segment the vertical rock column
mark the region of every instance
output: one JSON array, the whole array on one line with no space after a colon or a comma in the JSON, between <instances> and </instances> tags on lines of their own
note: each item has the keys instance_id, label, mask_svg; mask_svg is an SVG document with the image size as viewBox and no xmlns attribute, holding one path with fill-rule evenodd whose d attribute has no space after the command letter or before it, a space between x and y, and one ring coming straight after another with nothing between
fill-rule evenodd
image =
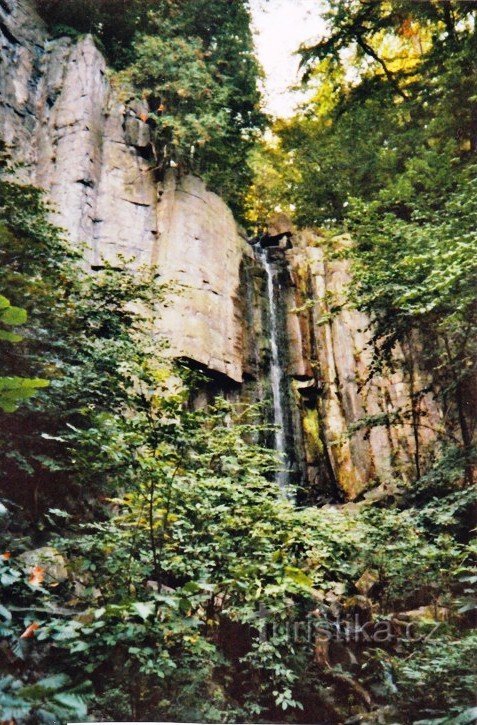
<instances>
[{"instance_id":1,"label":"vertical rock column","mask_svg":"<svg viewBox=\"0 0 477 725\"><path fill-rule=\"evenodd\" d=\"M410 478L414 473L414 433L406 412L410 406L410 389L403 371L404 351L396 350L396 367L384 375L369 377L372 355L370 320L362 313L347 305L346 292L352 282L348 261L344 259L328 259L319 237L308 230L297 235L295 248L287 253L292 274L294 290L294 306L289 309L289 329L294 341L295 354L289 373L295 380L297 398L301 413L309 478L319 490L320 478L325 474L334 479L346 499L355 499L372 486L391 487L395 471ZM439 428L440 413L432 396L426 393L420 403L422 412L433 428ZM423 427L419 432L424 451L431 452L435 442L435 433ZM343 237L335 240L335 247L346 247L351 241ZM364 418L380 419L380 424L371 426L364 425ZM417 383L425 388L425 374L421 369ZM402 419L394 419L397 411Z\"/></svg>"},{"instance_id":2,"label":"vertical rock column","mask_svg":"<svg viewBox=\"0 0 477 725\"><path fill-rule=\"evenodd\" d=\"M159 237L154 259L162 281L169 286L168 301L157 324L168 343L171 356L190 358L210 371L226 376L236 384L243 381L243 335L242 302L239 298L242 257L250 251L239 233L231 211L217 195L208 191L201 180L192 176L183 177L177 185L171 174L166 180L159 212Z\"/></svg>"},{"instance_id":3,"label":"vertical rock column","mask_svg":"<svg viewBox=\"0 0 477 725\"><path fill-rule=\"evenodd\" d=\"M150 262L156 235L156 184L148 157L149 128L141 119L144 110L138 103L121 103L109 82L105 59L89 35L74 41L69 38L49 39L45 24L37 14L32 3L25 0L4 0L0 6L0 136L16 160L22 163L18 173L19 179L46 189L53 211L53 221L65 230L72 242L85 244L85 260L87 264L100 265L103 258L113 262L121 255L136 265Z\"/></svg>"}]
</instances>

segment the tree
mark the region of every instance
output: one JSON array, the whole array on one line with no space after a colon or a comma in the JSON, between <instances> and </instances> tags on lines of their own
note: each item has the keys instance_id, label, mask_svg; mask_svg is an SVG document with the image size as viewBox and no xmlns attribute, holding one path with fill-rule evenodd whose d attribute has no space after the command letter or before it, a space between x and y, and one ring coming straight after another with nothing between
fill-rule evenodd
<instances>
[{"instance_id":1,"label":"tree","mask_svg":"<svg viewBox=\"0 0 477 725\"><path fill-rule=\"evenodd\" d=\"M415 435L416 476L422 475L418 427L427 425L420 415L420 399L427 392L414 384L417 356L430 373L432 390L443 406L449 440L456 434L465 450L470 454L473 438L469 401L473 401L475 312L475 264L473 260L475 213L472 202L475 179L476 48L475 9L470 3L359 2L339 0L328 3L328 32L318 44L301 50L305 75L316 94L292 119L276 124L277 141L265 158L287 170L275 179L269 198L295 207L295 220L302 225L319 225L350 230L356 241L354 257L356 278L351 303L366 311L373 322L376 370L390 364L397 346L405 349L404 371L412 392L405 410L394 412L411 420Z\"/></svg>"},{"instance_id":2,"label":"tree","mask_svg":"<svg viewBox=\"0 0 477 725\"><path fill-rule=\"evenodd\" d=\"M377 201L370 204L353 203L349 215L350 228L357 238L355 303L371 315L375 326L374 340L378 363L389 359L397 342L407 342L412 348L414 332L427 341L420 354L422 362L432 371L436 392L439 396L448 428L459 430L462 444L470 454L473 436L470 411L466 403L473 395L472 390L476 372L475 361L476 302L475 295L477 272L475 257L475 224L477 212L473 190L476 186L475 169L471 166L440 210L424 213L417 208L410 221L405 221L386 211L386 202Z\"/></svg>"}]
</instances>

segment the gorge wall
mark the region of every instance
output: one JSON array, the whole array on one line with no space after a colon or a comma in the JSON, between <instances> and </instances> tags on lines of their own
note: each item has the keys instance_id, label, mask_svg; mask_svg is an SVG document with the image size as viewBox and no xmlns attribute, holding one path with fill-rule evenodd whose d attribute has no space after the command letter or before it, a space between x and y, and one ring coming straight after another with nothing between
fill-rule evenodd
<instances>
[{"instance_id":1,"label":"gorge wall","mask_svg":"<svg viewBox=\"0 0 477 725\"><path fill-rule=\"evenodd\" d=\"M235 398L263 400L270 410L270 318L263 265L237 225L225 203L194 176L177 179L172 172L160 181L156 179L143 103L133 98L124 100L114 86L104 59L91 37L51 39L29 0L0 0L0 137L21 164L18 180L44 187L52 204L54 221L63 227L74 244L85 244L85 265L93 269L126 258L128 265L153 267L164 281L175 284L156 326L159 333L167 339L171 355L188 359L208 373L216 388ZM279 338L284 373L282 394L286 445L293 479L307 500L355 499L371 488L374 494L392 483L393 469L412 470L415 447L414 432L407 418L390 427L384 417L392 410L409 408L410 389L401 367L385 377L366 382L371 357L369 322L361 313L340 306L351 275L346 261L329 259L318 233L307 230L294 233L294 249L268 251L276 272L275 302L280 323ZM429 395L418 402L425 408L430 423L421 444L431 450L440 414ZM351 430L364 416L384 415L382 426Z\"/></svg>"}]
</instances>

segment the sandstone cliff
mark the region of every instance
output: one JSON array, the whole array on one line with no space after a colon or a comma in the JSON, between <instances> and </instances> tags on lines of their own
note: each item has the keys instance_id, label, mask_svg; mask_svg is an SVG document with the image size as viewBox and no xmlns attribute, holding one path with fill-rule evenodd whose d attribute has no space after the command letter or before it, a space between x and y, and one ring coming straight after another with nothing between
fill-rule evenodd
<instances>
[{"instance_id":1,"label":"sandstone cliff","mask_svg":"<svg viewBox=\"0 0 477 725\"><path fill-rule=\"evenodd\" d=\"M224 202L195 177L157 179L143 104L135 99L122 99L111 82L105 61L90 35L74 41L68 38L51 39L29 0L1 0L0 5L0 137L23 164L18 176L45 189L52 203L55 219L75 244L86 243L85 264L94 268L123 256L131 265L152 265L166 282L173 282L176 288L158 321L158 332L169 340L171 354L190 359L220 380L221 389L230 391L256 399L269 399L269 320L263 271ZM346 262L328 262L317 234L303 231L295 237L295 249L275 259L280 271L277 303L282 321L281 340L283 363L288 375L284 396L289 457L297 478L314 494L341 491L345 498L355 498L371 485L390 481L394 466L411 467L414 453L413 432L410 425L381 426L348 434L349 428L365 415L378 415L406 405L410 395L403 376L399 371L363 387L370 360L368 321L360 313L345 308L338 315L329 315L330 299L338 300L350 280ZM439 424L439 414L430 399L424 400L434 427ZM433 439L429 431L422 441L429 446Z\"/></svg>"},{"instance_id":2,"label":"sandstone cliff","mask_svg":"<svg viewBox=\"0 0 477 725\"><path fill-rule=\"evenodd\" d=\"M295 344L295 353L291 362L290 375L298 380L295 386L299 396L302 411L306 457L310 479L317 474L316 465L326 445L334 477L348 497L354 498L368 488L371 482L389 487L397 470L410 478L415 472L415 434L419 435L420 455L423 461L433 456L437 430L442 426L441 414L430 392L420 398L418 404L422 424L416 433L410 419L411 387L406 356L402 349L396 350L396 366L385 375L369 377L373 353L372 330L368 317L347 305L346 291L352 283L349 260L326 255L324 241L314 232L306 231L296 236L296 249L287 253L293 281L294 307L289 310L289 328ZM427 383L425 371L415 368L413 384L415 389L424 389ZM349 246L350 239L334 239L335 248ZM365 418L383 421L379 426L362 426Z\"/></svg>"},{"instance_id":3,"label":"sandstone cliff","mask_svg":"<svg viewBox=\"0 0 477 725\"><path fill-rule=\"evenodd\" d=\"M218 196L208 191L200 180L190 177L178 183L171 177L164 183L156 183L149 145L149 127L140 117L144 109L135 99L122 102L110 83L105 61L89 35L74 42L67 38L49 40L46 28L29 1L9 0L0 5L1 26L0 136L23 165L20 177L47 190L55 212L54 221L64 228L73 242L86 244L85 256L88 264L99 267L105 259L114 264L120 255L136 266L158 264L165 281L176 281L178 291L164 312L162 330L175 354L188 357L236 382L242 381L242 332L237 303L241 258L247 246L240 236L231 212Z\"/></svg>"}]
</instances>

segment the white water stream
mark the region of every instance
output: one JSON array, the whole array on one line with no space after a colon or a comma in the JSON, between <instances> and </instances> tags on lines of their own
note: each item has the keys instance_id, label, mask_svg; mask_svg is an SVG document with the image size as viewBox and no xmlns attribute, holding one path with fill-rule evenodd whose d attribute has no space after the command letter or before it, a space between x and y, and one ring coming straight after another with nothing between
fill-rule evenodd
<instances>
[{"instance_id":1,"label":"white water stream","mask_svg":"<svg viewBox=\"0 0 477 725\"><path fill-rule=\"evenodd\" d=\"M260 249L258 253L263 265L266 275L270 322L270 343L271 351L270 374L273 404L273 409L275 432L275 449L280 455L282 465L276 476L276 480L283 492L287 495L289 494L289 483L288 462L286 452L285 422L282 397L283 371L280 358L277 305L275 299L275 290L278 284L276 277L276 269L268 258L267 249Z\"/></svg>"}]
</instances>

